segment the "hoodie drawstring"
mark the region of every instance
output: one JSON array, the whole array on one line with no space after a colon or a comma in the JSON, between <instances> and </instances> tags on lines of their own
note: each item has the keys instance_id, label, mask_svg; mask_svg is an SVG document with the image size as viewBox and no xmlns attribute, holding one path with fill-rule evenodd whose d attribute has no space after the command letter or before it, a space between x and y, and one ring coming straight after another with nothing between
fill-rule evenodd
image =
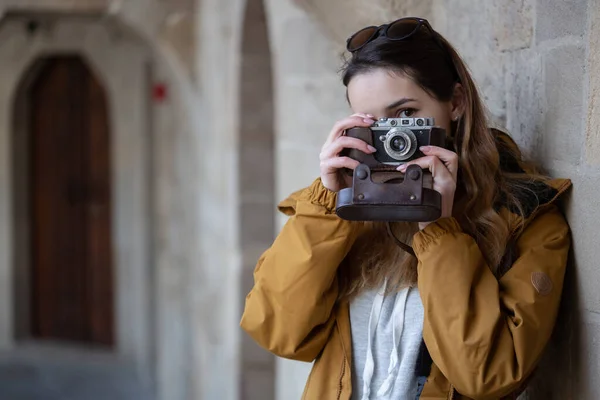
<instances>
[{"instance_id":1,"label":"hoodie drawstring","mask_svg":"<svg viewBox=\"0 0 600 400\"><path fill-rule=\"evenodd\" d=\"M404 327L404 320L407 300L410 289L409 287L396 295L392 313L393 347L391 351L388 369L386 378L377 392L377 397L382 397L390 395L399 370L399 354L400 343ZM367 339L368 343L366 360L363 372L363 393L362 400L369 400L371 392L371 385L375 366L373 354L376 333L380 318L387 286L387 279L381 289L376 294L373 303L369 318L368 335Z\"/></svg>"}]
</instances>

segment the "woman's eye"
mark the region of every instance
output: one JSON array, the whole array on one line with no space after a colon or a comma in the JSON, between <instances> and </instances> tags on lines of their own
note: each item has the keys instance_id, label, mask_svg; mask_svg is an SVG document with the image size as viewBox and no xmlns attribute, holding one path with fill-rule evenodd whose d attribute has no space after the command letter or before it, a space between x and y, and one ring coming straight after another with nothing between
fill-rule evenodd
<instances>
[{"instance_id":1,"label":"woman's eye","mask_svg":"<svg viewBox=\"0 0 600 400\"><path fill-rule=\"evenodd\" d=\"M403 118L407 118L411 117L415 114L416 110L412 109L402 109L404 110L400 110L398 114L398 117Z\"/></svg>"}]
</instances>

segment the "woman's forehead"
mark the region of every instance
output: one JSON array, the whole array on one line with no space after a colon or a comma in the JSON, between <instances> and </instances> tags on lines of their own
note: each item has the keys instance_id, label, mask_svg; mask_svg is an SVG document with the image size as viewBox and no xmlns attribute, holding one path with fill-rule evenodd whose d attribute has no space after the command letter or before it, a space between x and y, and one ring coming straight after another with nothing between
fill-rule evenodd
<instances>
[{"instance_id":1,"label":"woman's forehead","mask_svg":"<svg viewBox=\"0 0 600 400\"><path fill-rule=\"evenodd\" d=\"M348 83L348 99L352 108L355 109L376 108L381 110L403 98L408 98L416 100L421 100L428 94L423 90L409 78L403 74L391 72L383 69L378 69L357 75Z\"/></svg>"}]
</instances>

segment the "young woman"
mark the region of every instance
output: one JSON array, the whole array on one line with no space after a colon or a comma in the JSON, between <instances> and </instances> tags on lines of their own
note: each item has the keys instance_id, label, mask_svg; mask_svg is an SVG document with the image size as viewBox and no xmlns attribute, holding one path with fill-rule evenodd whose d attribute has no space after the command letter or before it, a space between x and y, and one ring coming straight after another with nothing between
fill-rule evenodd
<instances>
[{"instance_id":1,"label":"young woman","mask_svg":"<svg viewBox=\"0 0 600 400\"><path fill-rule=\"evenodd\" d=\"M241 326L261 345L278 356L315 363L304 391L305 399L486 399L513 398L523 389L551 335L558 310L570 243L568 225L554 202L570 185L570 181L545 179L523 161L516 144L503 132L488 128L483 105L470 74L455 49L422 18L404 18L382 26L364 28L350 37L346 46L351 55L342 74L353 116L335 123L321 151L321 176L309 187L293 194L278 207L291 217L269 250L262 255L255 270L255 284L247 299ZM434 188L442 195L442 217L435 222L393 224L392 234L413 246L415 256L398 247L383 223L344 221L335 215L336 192L349 185L342 169L357 167L357 161L339 155L344 148L354 148L370 154L376 150L361 140L344 136L345 130L357 126L367 127L380 117L430 117L449 134L449 147L422 147L425 156L412 162L432 172Z\"/></svg>"}]
</instances>

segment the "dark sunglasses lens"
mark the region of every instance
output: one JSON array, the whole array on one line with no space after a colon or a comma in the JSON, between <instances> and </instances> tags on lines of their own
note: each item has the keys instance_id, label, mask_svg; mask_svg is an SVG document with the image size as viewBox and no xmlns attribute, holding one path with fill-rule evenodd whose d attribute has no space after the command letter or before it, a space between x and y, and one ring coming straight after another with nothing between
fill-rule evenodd
<instances>
[{"instance_id":1,"label":"dark sunglasses lens","mask_svg":"<svg viewBox=\"0 0 600 400\"><path fill-rule=\"evenodd\" d=\"M409 37L415 33L419 28L421 24L420 20L409 18L405 18L407 19L402 19L395 22L390 25L387 31L387 36L391 39L403 39Z\"/></svg>"},{"instance_id":2,"label":"dark sunglasses lens","mask_svg":"<svg viewBox=\"0 0 600 400\"><path fill-rule=\"evenodd\" d=\"M347 49L350 51L353 51L359 48L369 41L370 38L374 35L378 28L376 27L368 27L359 31L352 36L348 43Z\"/></svg>"}]
</instances>

